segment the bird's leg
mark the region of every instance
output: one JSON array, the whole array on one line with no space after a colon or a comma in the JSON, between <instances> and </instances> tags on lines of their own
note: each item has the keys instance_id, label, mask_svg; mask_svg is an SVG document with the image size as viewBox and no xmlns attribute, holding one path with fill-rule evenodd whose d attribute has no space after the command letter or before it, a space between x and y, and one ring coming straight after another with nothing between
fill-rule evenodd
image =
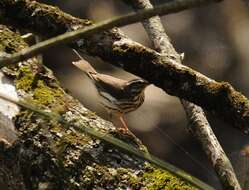
<instances>
[{"instance_id":1,"label":"bird's leg","mask_svg":"<svg viewBox=\"0 0 249 190\"><path fill-rule=\"evenodd\" d=\"M119 118L122 124L124 129L127 133L133 137L136 143L142 145L142 143L129 129L123 117L123 116L122 114Z\"/></svg>"},{"instance_id":2,"label":"bird's leg","mask_svg":"<svg viewBox=\"0 0 249 190\"><path fill-rule=\"evenodd\" d=\"M129 130L124 120L125 119L123 119L121 114L115 114L112 112L108 110L107 110L109 122L110 120L116 127L120 127L125 129L125 131ZM121 125L120 123L121 121Z\"/></svg>"},{"instance_id":3,"label":"bird's leg","mask_svg":"<svg viewBox=\"0 0 249 190\"><path fill-rule=\"evenodd\" d=\"M126 131L130 132L130 131L125 121L124 120L124 119L122 114L119 118L123 126Z\"/></svg>"}]
</instances>

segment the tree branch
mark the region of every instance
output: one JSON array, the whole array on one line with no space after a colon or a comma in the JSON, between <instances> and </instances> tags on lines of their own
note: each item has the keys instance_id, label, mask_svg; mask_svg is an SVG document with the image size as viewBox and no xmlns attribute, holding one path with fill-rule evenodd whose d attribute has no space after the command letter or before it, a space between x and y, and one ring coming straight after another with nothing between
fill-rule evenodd
<instances>
[{"instance_id":1,"label":"tree branch","mask_svg":"<svg viewBox=\"0 0 249 190\"><path fill-rule=\"evenodd\" d=\"M122 66L125 70L142 77L159 87L163 89L168 93L195 103L215 114L219 115L245 133L249 133L249 102L247 98L235 90L229 83L223 82L217 82L185 66L177 64L178 60L173 59L169 56L164 56L152 50L132 41L120 33L118 29L93 35L77 41L74 45L75 48L93 56L97 56L117 66ZM48 35L56 35L83 27L90 24L88 21L77 19L52 7L41 4L34 1L23 0L19 1L3 0L0 4L0 9L2 12L2 19L7 22L18 22L24 24L21 26L38 33ZM9 14L14 11L16 14Z\"/></svg>"},{"instance_id":2,"label":"tree branch","mask_svg":"<svg viewBox=\"0 0 249 190\"><path fill-rule=\"evenodd\" d=\"M149 19L143 21L142 23L149 37L153 44L155 50L160 53L168 56L172 57L178 61L176 62L181 62L181 60L180 55L178 55L170 41L170 39L167 35L161 22L160 16L155 16ZM135 11L138 11L152 9L153 7L149 0L124 0L127 4L133 7Z\"/></svg>"},{"instance_id":3,"label":"tree branch","mask_svg":"<svg viewBox=\"0 0 249 190\"><path fill-rule=\"evenodd\" d=\"M157 7L135 13L132 13L112 19L101 22L95 25L84 28L64 34L55 38L44 41L35 45L30 48L25 49L20 52L14 54L10 57L1 57L0 62L0 68L7 65L19 62L31 57L36 54L42 52L47 49L54 46L71 42L74 40L81 38L116 27L124 26L130 24L149 18L155 15L160 15L178 12L186 9L196 7L194 6L199 6L202 4L207 4L213 2L217 2L221 0L174 0L176 1L169 2ZM11 0L5 0L2 2L3 6L10 4Z\"/></svg>"},{"instance_id":4,"label":"tree branch","mask_svg":"<svg viewBox=\"0 0 249 190\"><path fill-rule=\"evenodd\" d=\"M190 131L197 139L201 144L204 151L212 165L218 176L223 187L223 189L229 189L240 190L241 188L233 168L230 161L226 155L214 133L201 107L195 105L186 101L182 100L182 103L184 107L188 120L190 126Z\"/></svg>"},{"instance_id":5,"label":"tree branch","mask_svg":"<svg viewBox=\"0 0 249 190\"><path fill-rule=\"evenodd\" d=\"M202 108L184 100L180 99L181 101L188 119L189 124L191 125L191 133L195 136L202 146L204 151L208 157L222 184L224 189L235 189L240 190L241 188L239 183L237 179L233 168L229 160L212 130ZM157 50L161 53L170 55L174 57L178 60L178 63L181 63L180 55L176 52L167 35L164 29L159 16L156 16L142 22L149 36ZM135 10L153 8L153 6L149 0L124 0L129 4L134 7Z\"/></svg>"},{"instance_id":6,"label":"tree branch","mask_svg":"<svg viewBox=\"0 0 249 190\"><path fill-rule=\"evenodd\" d=\"M18 133L18 138L9 148L2 147L2 142L0 138L0 161L2 164L0 167L0 182L4 179L11 179L5 181L9 188L14 189L37 189L41 188L50 189L80 189L84 188L93 189L99 189L108 187L108 189L131 188L153 188L156 184L160 182L160 187L168 187L177 185L180 188L194 188L194 187L169 173L147 163L143 160L119 150L102 140L93 138L86 133L80 133L72 127L67 128L61 123L56 122L60 118L57 113L63 115L63 119L70 123L74 123L79 128L86 129L91 128L103 134L109 134L119 139L140 150L146 151L146 148L139 144L134 137L123 133L108 122L100 118L90 111L85 108L75 99L65 93L54 76L53 73L41 64L38 64L38 60L34 57L11 67L2 69L5 76L12 80L12 84L20 98L31 104L27 105L15 100L11 101L28 108L36 112L25 109L21 109L14 118L15 127ZM11 49L14 53L28 46L20 36L1 25L0 28L0 44L3 49ZM16 176L16 180L12 180L13 176ZM50 109L53 113L46 111ZM45 117L40 116L45 113ZM191 178L188 174L186 177Z\"/></svg>"},{"instance_id":7,"label":"tree branch","mask_svg":"<svg viewBox=\"0 0 249 190\"><path fill-rule=\"evenodd\" d=\"M68 130L71 128L75 129L78 132L83 134L86 133L86 134L110 144L113 145L122 151L124 151L132 155L134 155L141 159L149 162L154 165L173 173L173 175L175 175L187 181L195 186L206 190L208 189L212 190L213 188L208 185L205 184L198 179L189 175L183 171L168 163L167 163L160 159L150 154L149 152L140 150L137 148L135 148L127 143L124 142L106 133L104 133L93 128L91 128L87 126L82 127L77 125L72 122L71 123L67 121L64 117L56 113L54 113L50 111L45 111L41 109L40 109L33 105L24 101L16 100L7 96L7 95L0 93L0 99L6 100L7 101L18 105L22 107L47 118L63 125L64 128Z\"/></svg>"}]
</instances>

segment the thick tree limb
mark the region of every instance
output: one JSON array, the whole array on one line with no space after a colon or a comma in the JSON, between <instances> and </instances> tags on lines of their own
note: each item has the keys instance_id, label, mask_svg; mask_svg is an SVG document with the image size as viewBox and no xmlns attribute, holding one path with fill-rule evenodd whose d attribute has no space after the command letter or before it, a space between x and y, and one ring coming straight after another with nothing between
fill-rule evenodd
<instances>
[{"instance_id":1,"label":"thick tree limb","mask_svg":"<svg viewBox=\"0 0 249 190\"><path fill-rule=\"evenodd\" d=\"M125 70L142 77L159 87L163 89L168 93L195 103L215 114L219 115L245 133L249 133L249 102L247 98L235 90L229 83L223 82L217 82L185 66L177 64L177 60L172 59L170 55L165 57L158 53L152 50L132 41L120 33L119 29L114 30L97 34L87 38L77 41L74 47L92 56L97 56L117 66L122 66ZM0 10L2 13L2 19L6 22L12 21L20 24L24 27L35 32L48 36L54 36L65 32L83 27L90 24L88 21L77 19L54 8L33 1L23 0L18 1L8 0L2 0L0 4ZM16 14L9 14L13 12L14 10Z\"/></svg>"},{"instance_id":2,"label":"thick tree limb","mask_svg":"<svg viewBox=\"0 0 249 190\"><path fill-rule=\"evenodd\" d=\"M63 125L63 127L67 130L71 128L82 134L86 134L110 144L119 149L122 151L126 151L126 152L136 156L141 159L144 160L148 161L158 167L167 171L171 171L174 175L176 175L190 183L202 189L208 190L208 189L212 190L213 188L197 179L198 178L192 177L190 178L188 174L175 167L174 166L163 161L152 155L146 151L140 150L139 149L132 146L106 133L101 132L98 130L91 128L87 126L81 127L83 126L79 126L73 122L71 122L67 121L64 117L54 112L49 111L45 111L29 103L29 105L26 101L20 100L15 100L7 95L0 93L0 99L5 100L8 102L10 102L20 106L23 108L31 111L45 117L47 119L52 120L59 123ZM7 142L8 145L12 145L11 144Z\"/></svg>"},{"instance_id":3,"label":"thick tree limb","mask_svg":"<svg viewBox=\"0 0 249 190\"><path fill-rule=\"evenodd\" d=\"M229 160L212 130L202 108L194 104L181 99L188 121L191 127L191 133L195 136L202 146L204 151L208 157L221 182L224 189L233 189L240 190L241 188L239 183L237 179L233 168ZM153 43L155 48L162 54L169 54L174 57L178 58L178 63L181 63L180 55L176 51L170 41L164 29L159 16L156 16L142 22L149 36ZM153 6L150 2L150 0L124 0L129 4L134 7L135 10L153 8Z\"/></svg>"},{"instance_id":4,"label":"thick tree limb","mask_svg":"<svg viewBox=\"0 0 249 190\"><path fill-rule=\"evenodd\" d=\"M60 36L56 37L57 38L47 40L32 47L22 51L14 54L10 57L3 57L0 61L0 68L8 64L15 63L19 62L31 57L36 54L41 52L50 47L61 44L65 44L74 40L85 37L89 36L89 35L104 31L111 28L123 26L137 22L146 18L149 18L154 15L167 14L174 12L178 12L185 9L190 8L204 4L221 1L219 0L176 0L162 5L154 8L155 9L146 10L135 13L131 13L123 16L108 20L98 23L94 26L90 26L86 28L80 29L76 31L69 32ZM8 5L8 0L6 4L3 1L3 5Z\"/></svg>"},{"instance_id":5,"label":"thick tree limb","mask_svg":"<svg viewBox=\"0 0 249 190\"><path fill-rule=\"evenodd\" d=\"M195 189L195 188L169 173L152 166L135 156L131 156L100 140L92 138L86 134L82 134L76 131L72 128L67 128L51 119L43 118L38 114L22 109L14 119L15 126L18 133L18 139L10 146L7 148L3 141L0 141L0 162L2 163L0 167L1 183L5 178L5 184L11 189L95 189L107 188L109 189L130 188L135 189L160 187L171 188L176 186L181 189ZM33 58L13 66L3 69L3 73L11 79L16 90L19 96L29 102L44 110L48 109L58 113L64 117L68 121L82 127L86 126L114 136L141 150L146 150L143 146L137 143L136 139L126 134L124 134L108 122L103 120L85 108L76 100L64 92L50 70L39 64L37 58ZM15 52L19 51L27 46L19 35L11 31L4 26L0 26L0 43L1 51L8 50Z\"/></svg>"}]
</instances>

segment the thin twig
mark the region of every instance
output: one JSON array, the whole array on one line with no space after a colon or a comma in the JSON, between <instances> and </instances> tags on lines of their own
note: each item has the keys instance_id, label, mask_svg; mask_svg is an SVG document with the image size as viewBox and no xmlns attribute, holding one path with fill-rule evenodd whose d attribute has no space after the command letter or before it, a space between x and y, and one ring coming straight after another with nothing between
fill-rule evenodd
<instances>
[{"instance_id":1,"label":"thin twig","mask_svg":"<svg viewBox=\"0 0 249 190\"><path fill-rule=\"evenodd\" d=\"M154 156L147 152L143 151L140 150L112 136L97 130L96 129L85 126L78 126L67 121L60 115L56 113L50 111L46 111L42 110L35 106L29 103L29 104L24 101L14 99L14 98L9 97L4 94L0 93L0 98L2 99L18 105L33 112L37 113L59 123L63 124L63 126L68 128L71 127L81 133L87 133L87 134L111 144L120 149L138 157L155 165L170 172L183 179L195 186L204 190L214 190L214 188L208 185L196 178L177 168L169 163L166 162Z\"/></svg>"},{"instance_id":2,"label":"thin twig","mask_svg":"<svg viewBox=\"0 0 249 190\"><path fill-rule=\"evenodd\" d=\"M136 12L138 13L132 13L122 16L111 19L98 23L95 25L84 28L74 31L63 34L51 39L46 40L37 44L12 55L7 57L0 57L0 68L1 68L10 64L16 63L24 60L33 56L38 53L40 53L49 48L57 45L64 44L71 42L82 37L85 37L94 33L102 32L102 31L110 29L114 27L118 27L134 23L156 15L162 15L179 12L180 11L198 6L202 4L207 4L213 2L218 2L221 0L177 0L167 3L163 4L152 9Z\"/></svg>"},{"instance_id":3,"label":"thin twig","mask_svg":"<svg viewBox=\"0 0 249 190\"><path fill-rule=\"evenodd\" d=\"M186 113L188 120L191 125L191 133L195 136L202 146L204 151L208 157L222 184L224 189L233 189L240 190L241 188L237 179L235 173L231 164L229 160L212 130L206 117L201 107L187 101L180 99ZM156 16L142 22L147 32L149 37L153 43L155 48L161 53L169 55L178 58L178 63L181 63L180 56L176 51L173 46L170 42L168 37L164 29L159 16ZM150 2L150 0L127 0L136 10L145 9L150 9L154 7Z\"/></svg>"}]
</instances>

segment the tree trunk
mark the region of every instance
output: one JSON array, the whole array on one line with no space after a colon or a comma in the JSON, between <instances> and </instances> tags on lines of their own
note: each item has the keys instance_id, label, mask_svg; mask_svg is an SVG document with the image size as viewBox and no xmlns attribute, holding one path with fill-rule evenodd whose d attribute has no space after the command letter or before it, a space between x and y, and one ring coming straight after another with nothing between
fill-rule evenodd
<instances>
[{"instance_id":1,"label":"tree trunk","mask_svg":"<svg viewBox=\"0 0 249 190\"><path fill-rule=\"evenodd\" d=\"M6 119L11 118L13 122L7 125L0 125L3 129L0 147L0 181L1 189L109 189L191 189L195 189L194 187L166 171L164 171L136 157L123 152L111 145L98 139L95 139L88 135L76 131L72 128L68 128L52 120L44 118L37 114L25 109L16 109L16 107L10 107L9 110L2 113ZM2 69L4 76L1 81L2 84L8 84L5 88L10 88L14 89L7 94L10 96L15 96L17 92L19 98L31 103L45 110L48 109L61 114L69 121L83 127L85 126L97 129L105 133L111 134L116 137L141 150L147 150L135 137L123 133L109 122L105 121L84 107L79 102L64 91L57 80L53 75L52 71L45 67L35 57L25 61ZM0 42L1 54L12 53L19 51L28 46L18 34L12 31L5 26L0 25Z\"/></svg>"}]
</instances>

